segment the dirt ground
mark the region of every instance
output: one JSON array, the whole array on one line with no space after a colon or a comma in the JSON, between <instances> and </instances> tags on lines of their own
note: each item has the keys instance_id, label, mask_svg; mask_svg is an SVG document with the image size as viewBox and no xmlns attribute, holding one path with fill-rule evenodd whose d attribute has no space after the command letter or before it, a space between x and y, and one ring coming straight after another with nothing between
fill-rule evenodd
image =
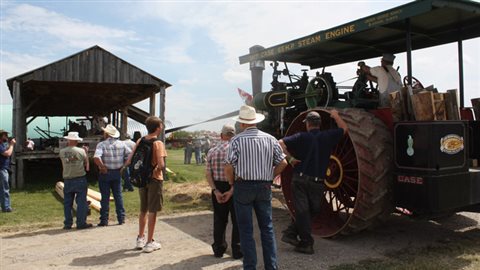
<instances>
[{"instance_id":1,"label":"dirt ground","mask_svg":"<svg viewBox=\"0 0 480 270\"><path fill-rule=\"evenodd\" d=\"M127 224L104 227L97 227L80 231L75 230L65 231L60 228L46 229L28 232L0 233L0 270L17 269L233 269L241 269L241 260L234 260L227 254L221 259L213 257L211 249L213 216L210 210L192 213L169 215L160 215L156 230L156 238L164 245L161 250L148 254L133 249L138 225L137 220L127 220ZM289 214L277 200L273 215L278 249L279 269L326 269L330 266L345 263L352 263L367 259L384 258L399 250L412 247L420 247L453 241L479 229L480 214L460 213L445 219L441 223L430 221L416 221L402 216L394 215L381 227L351 236L338 237L334 239L315 238L315 255L306 255L295 253L292 247L280 241L281 232L289 223ZM262 269L262 261L260 241L256 230L259 265L258 269Z\"/></svg>"}]
</instances>

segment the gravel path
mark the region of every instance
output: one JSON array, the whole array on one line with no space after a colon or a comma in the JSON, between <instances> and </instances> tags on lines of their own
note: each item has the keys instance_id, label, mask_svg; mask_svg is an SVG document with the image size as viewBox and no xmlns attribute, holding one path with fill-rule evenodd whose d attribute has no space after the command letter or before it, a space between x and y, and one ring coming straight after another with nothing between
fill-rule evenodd
<instances>
[{"instance_id":1,"label":"gravel path","mask_svg":"<svg viewBox=\"0 0 480 270\"><path fill-rule=\"evenodd\" d=\"M210 245L212 240L212 211L200 212L161 216L157 225L156 236L163 246L161 250L148 254L133 249L138 225L137 221L129 220L123 226L115 225L103 228L97 227L81 231L74 230L66 231L60 229L46 229L30 232L0 233L0 270L17 269L233 269L241 269L241 261L232 259L227 253L222 259L213 257ZM423 246L452 241L472 230L479 230L480 214L461 213L444 220L443 224L430 221L414 221L409 218L393 215L386 224L381 227L351 236L332 239L315 238L315 255L306 255L294 253L292 247L280 241L281 231L289 222L288 212L281 208L275 208L273 216L277 239L279 263L280 269L326 269L330 266L345 263L350 263L369 258L383 258L392 252L405 248ZM258 269L262 269L261 249L257 231L257 249L259 261Z\"/></svg>"}]
</instances>

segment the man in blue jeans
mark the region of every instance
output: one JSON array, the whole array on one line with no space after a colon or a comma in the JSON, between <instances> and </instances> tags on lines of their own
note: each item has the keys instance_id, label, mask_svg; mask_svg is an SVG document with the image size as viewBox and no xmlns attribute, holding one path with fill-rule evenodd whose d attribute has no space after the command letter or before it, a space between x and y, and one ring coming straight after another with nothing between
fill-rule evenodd
<instances>
[{"instance_id":1,"label":"man in blue jeans","mask_svg":"<svg viewBox=\"0 0 480 270\"><path fill-rule=\"evenodd\" d=\"M108 226L109 216L109 203L110 191L112 191L114 199L118 223L120 225L125 224L125 211L123 203L121 177L120 171L132 150L122 141L118 139L120 135L119 131L112 125L108 124L105 128L102 128L104 132L104 140L97 145L93 160L99 169L99 185L101 196L100 222L97 226Z\"/></svg>"},{"instance_id":2,"label":"man in blue jeans","mask_svg":"<svg viewBox=\"0 0 480 270\"><path fill-rule=\"evenodd\" d=\"M86 176L86 172L89 171L89 162L87 152L89 148L84 148L84 149L77 147L78 142L82 141L77 132L69 132L68 136L64 137L68 143L67 147L61 149L59 155L62 163L64 184L64 217L65 217L63 229L68 230L72 228L73 221L72 210L74 197L77 205L76 216L76 229L84 229L92 227L92 224L86 223L87 211L88 213L87 198L86 200L88 186Z\"/></svg>"},{"instance_id":3,"label":"man in blue jeans","mask_svg":"<svg viewBox=\"0 0 480 270\"><path fill-rule=\"evenodd\" d=\"M10 165L10 158L14 150L14 146L16 142L14 138L11 139L9 143L8 138L8 132L4 130L0 130L0 203L2 212L13 212L10 203L10 199L9 174L8 170Z\"/></svg>"},{"instance_id":4,"label":"man in blue jeans","mask_svg":"<svg viewBox=\"0 0 480 270\"><path fill-rule=\"evenodd\" d=\"M240 236L241 249L244 256L243 261L243 268L247 270L256 269L257 259L255 241L253 235L253 229L252 210L254 210L257 218L258 225L260 229L264 264L264 268L269 270L278 268L277 264L276 245L272 219L272 210L271 201L272 197L271 186L273 180L287 165L281 148L277 140L272 136L257 129L256 124L264 120L264 115L256 113L253 107L243 105L238 116L233 119L239 123L243 131L234 137L230 142L226 160L225 171L226 176L231 186L230 190L224 193L224 200L228 200L233 195L234 204Z\"/></svg>"}]
</instances>

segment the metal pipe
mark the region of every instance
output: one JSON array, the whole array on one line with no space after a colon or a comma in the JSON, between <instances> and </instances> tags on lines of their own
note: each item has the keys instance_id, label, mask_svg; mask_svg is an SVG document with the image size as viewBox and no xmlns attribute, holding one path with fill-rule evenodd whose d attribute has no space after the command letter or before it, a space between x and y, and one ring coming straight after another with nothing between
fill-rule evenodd
<instances>
[{"instance_id":1,"label":"metal pipe","mask_svg":"<svg viewBox=\"0 0 480 270\"><path fill-rule=\"evenodd\" d=\"M411 85L412 85L412 57L411 53L412 49L411 41L412 43L411 36L411 25L410 20L408 17L406 20L407 27L406 32L406 42L407 64L407 68L408 84Z\"/></svg>"},{"instance_id":2,"label":"metal pipe","mask_svg":"<svg viewBox=\"0 0 480 270\"><path fill-rule=\"evenodd\" d=\"M263 72L265 68L265 61L261 60L258 60L250 62L250 66L252 81L252 96L254 96L257 94L262 92ZM250 54L252 54L260 51L264 49L264 47L257 45L253 46L249 49Z\"/></svg>"},{"instance_id":3,"label":"metal pipe","mask_svg":"<svg viewBox=\"0 0 480 270\"><path fill-rule=\"evenodd\" d=\"M464 108L464 83L463 64L463 44L461 36L461 34L458 41L458 58L459 64L458 62L459 68L459 86L460 104L460 108Z\"/></svg>"}]
</instances>

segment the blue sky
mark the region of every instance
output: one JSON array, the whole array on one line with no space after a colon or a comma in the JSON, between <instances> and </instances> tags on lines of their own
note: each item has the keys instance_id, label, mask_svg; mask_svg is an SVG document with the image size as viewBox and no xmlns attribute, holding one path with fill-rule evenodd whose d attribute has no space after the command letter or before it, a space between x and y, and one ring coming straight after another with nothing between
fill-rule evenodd
<instances>
[{"instance_id":1,"label":"blue sky","mask_svg":"<svg viewBox=\"0 0 480 270\"><path fill-rule=\"evenodd\" d=\"M1 1L0 38L0 104L12 103L5 81L9 78L65 57L94 45L98 45L129 62L173 85L167 91L166 118L177 126L208 119L238 109L242 102L237 93L237 87L251 92L250 72L247 65L239 65L238 57L247 53L249 47L257 44L268 47L382 11L410 1L217 1L40 1ZM413 52L414 75L426 85L433 84L441 91L458 87L456 43L436 48ZM466 104L470 104L469 99L480 96L480 43L479 38L464 42L464 57ZM333 74L336 81L342 81L355 75L356 63L327 68ZM207 129L218 130L227 119L210 124L200 125L190 129ZM402 75L406 75L405 55L399 54L396 62ZM272 71L267 67L264 76L264 91L268 91ZM366 59L368 65L378 65L379 59Z\"/></svg>"}]
</instances>

